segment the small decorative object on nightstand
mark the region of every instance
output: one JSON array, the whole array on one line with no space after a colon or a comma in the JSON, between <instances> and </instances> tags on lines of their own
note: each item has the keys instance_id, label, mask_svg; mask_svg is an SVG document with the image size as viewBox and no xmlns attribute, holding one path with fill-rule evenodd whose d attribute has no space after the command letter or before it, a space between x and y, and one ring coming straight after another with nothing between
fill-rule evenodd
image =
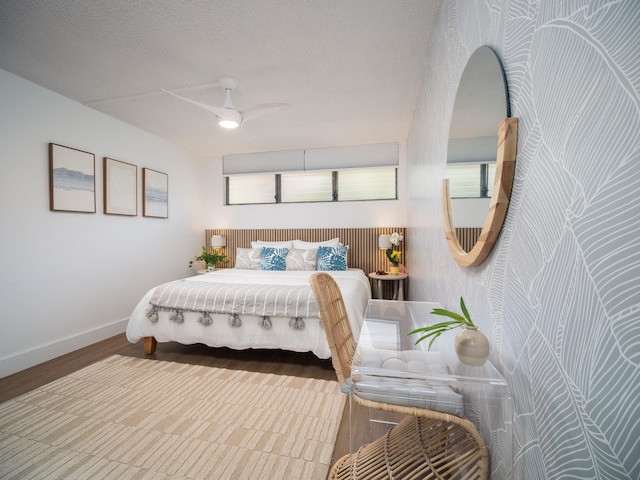
<instances>
[{"instance_id":1,"label":"small decorative object on nightstand","mask_svg":"<svg viewBox=\"0 0 640 480\"><path fill-rule=\"evenodd\" d=\"M403 235L396 232L389 235L383 234L379 236L379 248L384 251L390 263L390 275L398 275L400 272L400 262L401 252L398 248L400 243L403 239Z\"/></svg>"},{"instance_id":2,"label":"small decorative object on nightstand","mask_svg":"<svg viewBox=\"0 0 640 480\"><path fill-rule=\"evenodd\" d=\"M214 271L218 263L223 263L227 261L226 255L220 252L220 249L226 245L226 241L225 237L218 235L213 235L211 238L211 245L213 252L209 253L203 245L202 249L202 253L189 262L189 269L193 266L194 261L200 261L205 263L208 271Z\"/></svg>"},{"instance_id":3,"label":"small decorative object on nightstand","mask_svg":"<svg viewBox=\"0 0 640 480\"><path fill-rule=\"evenodd\" d=\"M404 280L409 277L407 273L399 274L392 274L373 272L368 275L368 277L376 281L376 298L381 299L383 298L383 282L393 282L393 291L392 300L404 300L404 286L403 288Z\"/></svg>"}]
</instances>

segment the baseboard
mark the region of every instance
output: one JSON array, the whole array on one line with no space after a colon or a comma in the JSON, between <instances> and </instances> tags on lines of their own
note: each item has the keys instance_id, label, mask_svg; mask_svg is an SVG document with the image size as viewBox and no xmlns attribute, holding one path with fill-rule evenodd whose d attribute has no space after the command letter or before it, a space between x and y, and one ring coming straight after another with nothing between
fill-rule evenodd
<instances>
[{"instance_id":1,"label":"baseboard","mask_svg":"<svg viewBox=\"0 0 640 480\"><path fill-rule=\"evenodd\" d=\"M0 358L0 378L5 377L42 363L122 333L126 330L128 319L122 319L107 325L88 331L54 342L40 346L6 357Z\"/></svg>"}]
</instances>

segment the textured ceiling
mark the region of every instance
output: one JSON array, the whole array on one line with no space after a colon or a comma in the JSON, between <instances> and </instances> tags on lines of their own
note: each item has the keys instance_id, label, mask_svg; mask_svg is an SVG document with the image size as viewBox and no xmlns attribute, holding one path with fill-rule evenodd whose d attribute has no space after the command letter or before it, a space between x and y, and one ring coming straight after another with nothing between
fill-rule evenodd
<instances>
[{"instance_id":1,"label":"textured ceiling","mask_svg":"<svg viewBox=\"0 0 640 480\"><path fill-rule=\"evenodd\" d=\"M405 140L423 77L430 33L440 2L428 0L349 0L295 1L205 0L182 2L171 0L138 1L124 0L0 0L0 68L205 156L250 152ZM231 131L219 128L213 114L161 92L165 88L201 102L222 106L225 92L216 82L225 75L235 78L239 85L232 95L236 109L268 102L286 102L293 107L256 118Z\"/></svg>"}]
</instances>

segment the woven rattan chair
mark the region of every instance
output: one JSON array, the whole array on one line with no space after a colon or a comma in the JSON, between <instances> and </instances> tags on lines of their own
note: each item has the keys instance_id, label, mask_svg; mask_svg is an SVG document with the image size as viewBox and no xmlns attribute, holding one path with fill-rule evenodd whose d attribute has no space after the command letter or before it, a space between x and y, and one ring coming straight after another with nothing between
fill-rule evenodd
<instances>
[{"instance_id":1,"label":"woven rattan chair","mask_svg":"<svg viewBox=\"0 0 640 480\"><path fill-rule=\"evenodd\" d=\"M382 437L359 448L357 452L343 456L332 467L328 478L338 480L355 479L488 479L488 451L484 441L473 423L464 418L435 411L372 401L360 397L355 394L353 398L360 404L366 407L404 414L405 418ZM342 296L337 284L330 274L318 271L309 278L314 293L332 357L332 362L339 382L343 391L350 391L351 367L356 345Z\"/></svg>"}]
</instances>

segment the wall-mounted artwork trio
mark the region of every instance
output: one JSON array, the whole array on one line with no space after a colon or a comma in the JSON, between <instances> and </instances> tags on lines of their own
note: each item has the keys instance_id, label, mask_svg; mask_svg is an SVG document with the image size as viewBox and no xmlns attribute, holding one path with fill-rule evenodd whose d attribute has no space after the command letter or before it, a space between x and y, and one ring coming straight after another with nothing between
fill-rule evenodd
<instances>
[{"instance_id":1,"label":"wall-mounted artwork trio","mask_svg":"<svg viewBox=\"0 0 640 480\"><path fill-rule=\"evenodd\" d=\"M49 142L50 211L96 213L95 154L77 149ZM137 165L131 164L104 156L103 163L103 186L104 214L114 215L137 216L137 197ZM155 218L168 218L168 174L143 167L142 171L143 209L143 216Z\"/></svg>"}]
</instances>

